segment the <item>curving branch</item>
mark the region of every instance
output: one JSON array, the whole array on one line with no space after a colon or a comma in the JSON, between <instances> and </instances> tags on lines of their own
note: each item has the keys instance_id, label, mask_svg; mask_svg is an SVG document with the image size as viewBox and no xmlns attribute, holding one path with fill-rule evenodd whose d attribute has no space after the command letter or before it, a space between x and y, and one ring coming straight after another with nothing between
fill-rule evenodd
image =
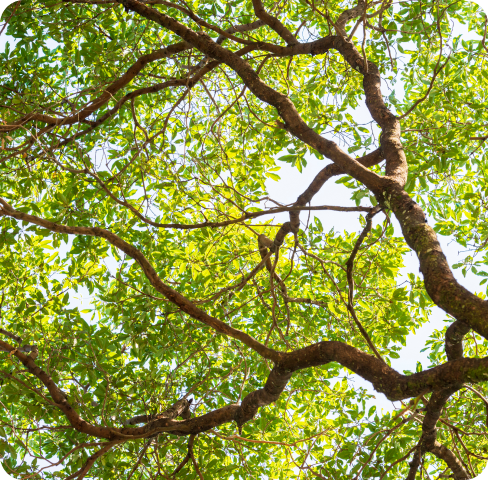
<instances>
[{"instance_id":1,"label":"curving branch","mask_svg":"<svg viewBox=\"0 0 488 480\"><path fill-rule=\"evenodd\" d=\"M462 321L456 320L447 328L445 336L445 350L448 360L452 360L463 357L463 340L465 335L470 332L470 327Z\"/></svg>"},{"instance_id":2,"label":"curving branch","mask_svg":"<svg viewBox=\"0 0 488 480\"><path fill-rule=\"evenodd\" d=\"M348 154L338 147L336 143L324 138L308 126L299 115L292 101L285 95L278 92L267 85L251 67L248 62L229 50L222 47L215 42L207 35L202 32L194 32L176 20L136 0L122 0L121 3L128 9L172 31L181 38L191 44L203 53L229 66L238 74L250 91L263 101L275 107L285 123L284 124L287 130L313 148L340 166L344 171L363 183L374 192L379 192L385 183L385 179L363 166ZM346 44L342 38L336 37L328 38L329 43L332 39L332 45L342 53L355 54L354 61L363 62L362 58L352 44ZM389 155L389 134L386 135L385 153L387 160ZM374 89L378 89L380 85L379 73L374 79ZM375 98L378 97L384 106L381 94L375 91ZM367 93L367 97L372 95L369 89Z\"/></svg>"},{"instance_id":3,"label":"curving branch","mask_svg":"<svg viewBox=\"0 0 488 480\"><path fill-rule=\"evenodd\" d=\"M8 351L10 355L17 357L28 371L40 380L48 390L51 397L56 405L64 414L72 427L81 432L100 438L105 438L111 440L122 439L121 435L117 435L117 431L107 427L95 426L82 419L79 415L67 401L67 395L60 389L49 375L37 365L32 357L26 355L7 343L0 340L0 348L4 351Z\"/></svg>"},{"instance_id":4,"label":"curving branch","mask_svg":"<svg viewBox=\"0 0 488 480\"><path fill-rule=\"evenodd\" d=\"M280 37L286 41L288 45L293 45L298 43L298 41L294 35L275 17L269 14L265 9L263 5L261 0L252 0L253 8L256 15L259 19L275 31Z\"/></svg>"},{"instance_id":5,"label":"curving branch","mask_svg":"<svg viewBox=\"0 0 488 480\"><path fill-rule=\"evenodd\" d=\"M0 216L7 216L35 224L54 232L61 233L92 236L103 238L135 260L141 267L147 278L156 290L164 295L167 299L193 318L211 327L217 332L239 340L265 358L277 362L280 358L278 352L265 346L249 335L224 323L195 306L192 302L163 282L145 256L136 248L108 230L97 227L73 227L59 224L31 215L13 209L5 200L0 198Z\"/></svg>"},{"instance_id":6,"label":"curving branch","mask_svg":"<svg viewBox=\"0 0 488 480\"><path fill-rule=\"evenodd\" d=\"M31 120L43 122L51 126L70 125L81 122L104 105L120 90L130 83L144 68L147 64L173 55L192 48L191 45L185 42L180 42L165 48L159 49L152 53L141 56L123 75L108 86L99 97L94 99L84 108L75 114L67 117L58 118L43 114L34 112L28 114L15 121L9 125L0 125L0 133L10 132L19 128Z\"/></svg>"},{"instance_id":7,"label":"curving branch","mask_svg":"<svg viewBox=\"0 0 488 480\"><path fill-rule=\"evenodd\" d=\"M101 448L96 452L88 458L84 465L78 471L71 475L65 478L65 480L72 480L76 478L78 480L82 480L88 473L90 469L95 463L99 458L109 451L116 445L122 443L121 441L111 441L113 442L108 442Z\"/></svg>"},{"instance_id":8,"label":"curving branch","mask_svg":"<svg viewBox=\"0 0 488 480\"><path fill-rule=\"evenodd\" d=\"M37 377L47 388L52 398L74 428L83 433L113 441L137 438L146 438L161 432L169 432L176 435L187 435L200 433L233 421L240 427L255 416L259 408L274 402L278 399L294 372L303 369L337 362L371 383L376 390L384 394L392 401L401 400L443 389L457 390L462 383L469 382L475 383L485 381L488 376L488 358L479 359L463 358L411 375L401 375L382 361L349 345L333 341L325 341L288 353L275 352L278 359L263 388L250 393L243 400L241 404L231 404L198 417L175 421L174 417L182 414L188 405L188 401L180 402L170 415L154 419L142 427L128 428L112 428L93 425L83 420L67 401L65 393L60 390L50 376L38 367L33 359L0 340L0 346L19 359L29 372Z\"/></svg>"},{"instance_id":9,"label":"curving branch","mask_svg":"<svg viewBox=\"0 0 488 480\"><path fill-rule=\"evenodd\" d=\"M336 30L341 38L333 44L352 68L360 72L363 76L363 87L366 98L366 105L372 117L382 129L381 140L386 161L386 176L403 188L407 180L408 168L400 137L401 131L399 119L386 107L381 91L381 78L378 67L375 63L367 60L364 50L364 39L362 55L356 48L350 38L346 38L345 26L348 21L354 18L362 17L362 21L366 22L366 12L368 5L367 0L358 0L358 5L351 9L343 11L335 23ZM382 7L377 13L383 13Z\"/></svg>"},{"instance_id":10,"label":"curving branch","mask_svg":"<svg viewBox=\"0 0 488 480\"><path fill-rule=\"evenodd\" d=\"M440 245L435 232L427 223L425 214L422 209L404 190L397 186L392 186L382 197L382 203L393 211L400 224L406 242L417 254L420 265L420 270L423 274L425 287L433 302L453 317L466 325L485 338L488 338L488 302L471 293L455 279Z\"/></svg>"},{"instance_id":11,"label":"curving branch","mask_svg":"<svg viewBox=\"0 0 488 480\"><path fill-rule=\"evenodd\" d=\"M186 298L163 283L144 255L140 251L111 232L97 227L74 227L61 225L15 210L4 200L0 198L0 216L7 216L38 225L54 232L101 237L137 261L153 286L184 312L222 333L242 342L264 357L273 361L275 365L263 389L250 393L240 405L229 405L197 418L179 421L167 417L155 419L144 426L132 429L118 429L94 426L81 419L66 400L66 395L56 386L51 377L39 368L32 359L8 344L0 340L0 348L17 357L27 369L44 383L54 401L67 417L72 426L78 430L91 435L114 440L137 436L147 436L163 430L181 435L198 433L235 420L239 426L252 419L260 407L276 401L294 372L303 369L335 362L339 363L371 383L376 390L384 394L392 401L414 397L443 388L457 387L464 383L485 381L488 376L488 359L460 358L428 370L410 375L402 375L377 358L341 342L325 341L288 353L279 352L265 346L245 333L229 326L199 309Z\"/></svg>"},{"instance_id":12,"label":"curving branch","mask_svg":"<svg viewBox=\"0 0 488 480\"><path fill-rule=\"evenodd\" d=\"M185 399L181 399L164 412L160 414L148 415L141 415L133 417L122 423L125 425L136 425L142 423L148 423L155 420L163 418L169 418L173 419L179 417L186 419L191 418L190 406L192 402L192 399L187 400Z\"/></svg>"},{"instance_id":13,"label":"curving branch","mask_svg":"<svg viewBox=\"0 0 488 480\"><path fill-rule=\"evenodd\" d=\"M410 469L406 480L414 480L420 465L422 457L426 452L430 452L446 463L453 473L455 480L466 480L470 478L461 462L453 452L436 440L437 432L436 425L440 417L443 408L451 395L461 388L462 384L457 384L450 387L434 391L426 406L426 413L422 425L422 435L414 455L413 459L410 463Z\"/></svg>"},{"instance_id":14,"label":"curving branch","mask_svg":"<svg viewBox=\"0 0 488 480\"><path fill-rule=\"evenodd\" d=\"M281 293L284 299L288 298L286 285L283 280L275 270L271 262L270 258L272 253L278 254L279 244L277 247L277 242L278 234L283 231L283 227L281 227L276 236L274 241L262 234L258 236L258 249L262 260L260 264L263 263L265 264L266 268L271 275L273 280L276 280L280 286Z\"/></svg>"},{"instance_id":15,"label":"curving branch","mask_svg":"<svg viewBox=\"0 0 488 480\"><path fill-rule=\"evenodd\" d=\"M203 66L194 76L180 79L175 79L160 83L147 87L135 90L125 95L108 111L91 124L89 127L83 130L51 147L51 150L58 149L63 147L91 132L105 123L110 118L117 113L126 102L134 99L142 95L156 93L170 87L174 87L183 86L187 88L187 91L192 88L209 72L219 65L219 62L212 62ZM73 171L74 169L64 168L73 173L90 173L88 169ZM110 196L119 203L130 208L127 203L114 198L110 192ZM247 47L240 51L241 55L247 52L251 49ZM142 220L149 224L150 221L141 216ZM102 186L105 190L107 189Z\"/></svg>"},{"instance_id":16,"label":"curving branch","mask_svg":"<svg viewBox=\"0 0 488 480\"><path fill-rule=\"evenodd\" d=\"M16 335L1 328L0 329L0 334L2 334L8 337L18 343L20 347L17 347L17 350L21 352L30 352L30 356L34 359L36 359L38 355L38 349L37 345L27 345L20 346L22 342L22 338ZM0 345L0 350L2 350L2 347Z\"/></svg>"},{"instance_id":17,"label":"curving branch","mask_svg":"<svg viewBox=\"0 0 488 480\"><path fill-rule=\"evenodd\" d=\"M183 435L200 433L225 423L236 421L238 425L242 425L254 417L260 407L276 401L294 372L303 369L326 364L332 362L337 362L371 383L377 391L385 394L389 400L395 401L415 397L451 385L456 389L465 381L474 382L484 381L488 374L488 358L480 359L460 359L411 375L401 375L382 361L342 342L324 341L293 352L281 354L282 359L272 370L263 389L257 390L245 397L241 405L229 405L202 416L182 421L163 419L152 422L142 427L121 430L122 434L144 435L158 431L170 432L179 435Z\"/></svg>"},{"instance_id":18,"label":"curving branch","mask_svg":"<svg viewBox=\"0 0 488 480\"><path fill-rule=\"evenodd\" d=\"M88 123L91 127L75 135L71 141L93 130L113 115L129 100L145 94L155 93L172 86L185 86L190 87L199 81L202 76L217 66L220 62L213 62L211 66L192 78L175 79L136 90L127 94L118 101L114 107L97 120L89 122L85 119L114 98L115 94L132 82L148 64L174 55L192 49L192 45L183 41L142 56L121 76L104 89L102 94L93 100L85 107L71 116L55 117L36 112L32 112L16 120L12 124L0 125L0 133L5 133L13 131L21 127L30 121L40 121L51 127L56 126L66 126L78 123ZM241 33L254 30L261 27L264 23L260 20L247 24L236 25L225 30L218 29L221 33L216 43L222 44L227 38L243 41L232 35L234 33ZM250 47L237 53L242 55L258 47L257 43L245 41ZM70 0L62 0L71 3L107 3L117 3L112 0L102 0L102 2L90 1L86 2ZM60 146L66 145L68 141L63 141ZM156 1L151 3L161 3ZM201 65L202 69L206 65Z\"/></svg>"},{"instance_id":19,"label":"curving branch","mask_svg":"<svg viewBox=\"0 0 488 480\"><path fill-rule=\"evenodd\" d=\"M207 56L230 66L242 79L246 85L257 97L275 107L285 121L286 128L294 135L339 165L344 171L362 182L373 191L378 192L384 180L364 167L352 157L340 149L335 143L325 139L308 127L299 115L291 101L284 95L277 92L264 83L246 61L236 54L222 47L203 32L194 32L172 18L135 0L125 0L121 3L128 8L174 32L189 44L195 47ZM381 96L381 81L377 67L370 62L367 73L364 77L364 82L367 104L374 118L382 128L382 143L387 163L387 175L394 176L401 181L406 180L405 157L399 141L400 130L399 123L386 107ZM312 52L321 43L320 51L324 52L331 48L337 49L352 66L360 71L366 70L362 57L352 43L341 37L330 36L308 44L301 44L296 46L304 49L303 53ZM400 163L404 171L398 171ZM264 44L256 44L262 48Z\"/></svg>"}]
</instances>

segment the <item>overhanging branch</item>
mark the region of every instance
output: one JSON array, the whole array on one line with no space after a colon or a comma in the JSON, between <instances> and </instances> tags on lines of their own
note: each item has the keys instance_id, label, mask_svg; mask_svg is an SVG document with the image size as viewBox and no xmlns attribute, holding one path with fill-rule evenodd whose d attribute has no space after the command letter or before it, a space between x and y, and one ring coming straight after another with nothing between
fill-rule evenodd
<instances>
[{"instance_id":1,"label":"overhanging branch","mask_svg":"<svg viewBox=\"0 0 488 480\"><path fill-rule=\"evenodd\" d=\"M176 20L136 0L122 0L122 4L127 8L173 32L206 55L228 65L239 75L247 87L261 100L275 107L285 123L287 129L295 136L319 152L339 165L344 171L360 181L373 191L379 192L385 181L382 177L369 170L339 148L337 144L324 138L308 126L299 115L293 103L287 96L280 93L268 86L251 67L248 62L229 50L223 48L202 32L195 32ZM342 39L335 37L332 44L341 52ZM379 87L375 83L375 88Z\"/></svg>"},{"instance_id":2,"label":"overhanging branch","mask_svg":"<svg viewBox=\"0 0 488 480\"><path fill-rule=\"evenodd\" d=\"M139 264L147 278L155 289L183 311L192 317L211 327L217 332L239 340L265 358L277 362L280 358L280 354L274 350L265 346L249 335L228 325L203 311L182 295L164 283L160 278L153 267L144 255L139 250L110 231L97 227L73 227L59 224L31 215L15 210L4 200L0 198L0 216L7 216L38 225L53 232L78 235L83 235L103 238L115 247L122 251L132 258Z\"/></svg>"}]
</instances>

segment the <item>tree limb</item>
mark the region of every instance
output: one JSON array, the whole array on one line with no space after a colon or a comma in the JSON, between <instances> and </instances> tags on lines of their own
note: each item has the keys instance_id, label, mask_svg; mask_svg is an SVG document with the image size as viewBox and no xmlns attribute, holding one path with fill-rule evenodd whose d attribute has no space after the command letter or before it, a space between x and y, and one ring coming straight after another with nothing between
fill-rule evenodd
<instances>
[{"instance_id":1,"label":"tree limb","mask_svg":"<svg viewBox=\"0 0 488 480\"><path fill-rule=\"evenodd\" d=\"M285 122L286 128L297 137L340 166L344 171L360 181L373 191L379 192L385 182L384 178L377 175L363 166L352 157L340 149L336 143L325 139L315 132L302 120L293 103L287 96L280 93L270 87L260 79L257 73L250 67L249 63L234 53L218 45L207 35L200 32L194 32L176 20L136 0L122 0L123 5L130 10L172 31L206 55L228 65L239 75L246 85L258 98L275 107ZM334 47L343 53L345 44L337 36L334 40ZM349 45L348 56L354 55L354 60L361 57L351 44ZM376 68L378 79L374 81L375 97L377 99L380 81L379 74ZM380 93L379 98L384 106ZM370 96L369 90L365 93ZM387 147L387 160L389 155ZM385 138L389 138L388 133Z\"/></svg>"},{"instance_id":2,"label":"tree limb","mask_svg":"<svg viewBox=\"0 0 488 480\"><path fill-rule=\"evenodd\" d=\"M252 0L254 11L257 17L267 25L273 29L279 36L287 42L287 44L292 46L298 42L295 36L275 17L271 15L265 10L261 0Z\"/></svg>"},{"instance_id":3,"label":"tree limb","mask_svg":"<svg viewBox=\"0 0 488 480\"><path fill-rule=\"evenodd\" d=\"M5 200L0 198L0 216L8 216L35 224L54 232L98 237L106 239L111 244L131 257L140 265L147 278L156 290L181 309L185 313L211 327L220 333L239 340L265 358L276 361L280 358L278 352L265 346L249 335L228 325L203 311L197 307L189 300L163 282L145 256L139 250L110 231L97 227L73 227L59 224L31 215L13 209Z\"/></svg>"}]
</instances>

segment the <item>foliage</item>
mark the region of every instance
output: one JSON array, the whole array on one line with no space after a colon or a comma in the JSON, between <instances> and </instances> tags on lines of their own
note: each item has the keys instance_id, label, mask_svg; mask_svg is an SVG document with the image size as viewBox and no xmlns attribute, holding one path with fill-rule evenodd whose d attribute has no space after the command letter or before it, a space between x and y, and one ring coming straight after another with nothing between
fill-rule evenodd
<instances>
[{"instance_id":1,"label":"foliage","mask_svg":"<svg viewBox=\"0 0 488 480\"><path fill-rule=\"evenodd\" d=\"M407 461L417 450L436 388L424 384L415 395L405 395L391 414L369 407L372 394L349 379L354 368L337 360L318 361L295 371L277 400L261 407L246 423L214 421L213 427L180 433L174 424L194 425L188 417L134 438L90 434L82 424L69 420L44 380L28 366L27 354L65 394L75 414L89 424L120 432L129 417L166 413L180 398L190 399L193 420L239 402L261 388L280 363L193 314L182 303L249 335L272 351L294 352L319 342L340 342L383 359L387 366L399 356L408 336L428 321L435 303L447 312L446 329L436 332L426 345L431 363L425 370L446 364L445 335L453 320L466 321L471 329L464 339L464 356L484 360L488 344L476 322L459 315L418 276L400 279L403 259L416 242L395 236L390 217L402 210L384 200L388 197L304 136L234 65L182 40L181 35L144 16L137 0L24 1L10 5L3 15L9 40L0 56L0 141L0 206L1 376L0 446L5 470L16 478L112 478L115 472L122 478L308 478L395 479L417 474ZM409 180L397 182L426 213L435 233L452 236L472 253L455 267L487 279L487 196L488 55L486 18L475 3L437 0L398 2L358 2L290 0L263 6L304 44L341 34L341 17L353 11L343 26L357 53L379 67L386 106L400 118ZM257 21L260 2L194 0L175 3L153 0L144 3L194 31L242 57L266 85L289 98L306 126L354 156L382 155L369 169L385 179L385 127L374 120L364 124L357 110L367 99L367 70L355 69L344 53L332 47L323 52L279 53L276 47L293 49L266 20L249 31L221 30ZM277 180L284 161L304 173L310 163L327 165L327 157L343 169L334 173L354 198L361 220L364 234L328 230L317 217L294 230L273 220L278 207L266 208L268 182ZM445 404L437 426L437 440L456 456L470 479L483 471L487 451L486 384L464 379ZM158 287L136 259L104 236L78 234L83 226L92 232L109 231L143 254L167 288ZM445 458L426 449L420 471L439 476L446 468ZM293 203L300 192L290 192L289 204L280 211L307 209L307 203ZM92 464L90 458L108 441L119 440ZM89 294L89 308L84 310L77 298ZM284 230L283 244L266 244ZM459 31L465 29L476 39L464 40ZM174 301L169 286L186 299ZM368 231L371 215L381 219ZM399 372L420 379L420 372ZM354 265L350 282L347 261Z\"/></svg>"}]
</instances>

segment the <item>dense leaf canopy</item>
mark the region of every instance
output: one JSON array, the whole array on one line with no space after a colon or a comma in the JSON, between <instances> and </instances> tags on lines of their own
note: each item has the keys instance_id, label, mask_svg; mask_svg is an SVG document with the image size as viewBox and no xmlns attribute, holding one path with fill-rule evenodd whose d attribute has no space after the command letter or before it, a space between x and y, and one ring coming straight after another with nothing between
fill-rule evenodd
<instances>
[{"instance_id":1,"label":"dense leaf canopy","mask_svg":"<svg viewBox=\"0 0 488 480\"><path fill-rule=\"evenodd\" d=\"M323 479L473 478L483 470L488 456L488 320L486 294L469 292L455 280L450 267L487 278L488 48L486 16L474 2L431 0L408 1L262 0L146 0L22 0L6 9L0 29L7 40L0 58L0 450L5 470L15 478L74 478ZM426 342L430 363L411 372L390 367L414 332L429 321L434 304L445 311L446 324ZM290 191L285 205L270 199L268 190L285 161L304 175L311 164L323 167L305 191ZM360 216L362 232L341 232L314 215L320 210ZM470 253L457 265L449 267L436 234L451 236ZM333 181L348 187L333 206L313 203L314 195ZM421 274L401 276L406 253L415 251ZM397 402L392 412L375 411L373 395ZM347 380L353 372L371 384L369 391ZM289 212L290 221L276 221L276 213ZM394 234L393 216L402 228ZM76 298L90 296L83 306Z\"/></svg>"}]
</instances>

